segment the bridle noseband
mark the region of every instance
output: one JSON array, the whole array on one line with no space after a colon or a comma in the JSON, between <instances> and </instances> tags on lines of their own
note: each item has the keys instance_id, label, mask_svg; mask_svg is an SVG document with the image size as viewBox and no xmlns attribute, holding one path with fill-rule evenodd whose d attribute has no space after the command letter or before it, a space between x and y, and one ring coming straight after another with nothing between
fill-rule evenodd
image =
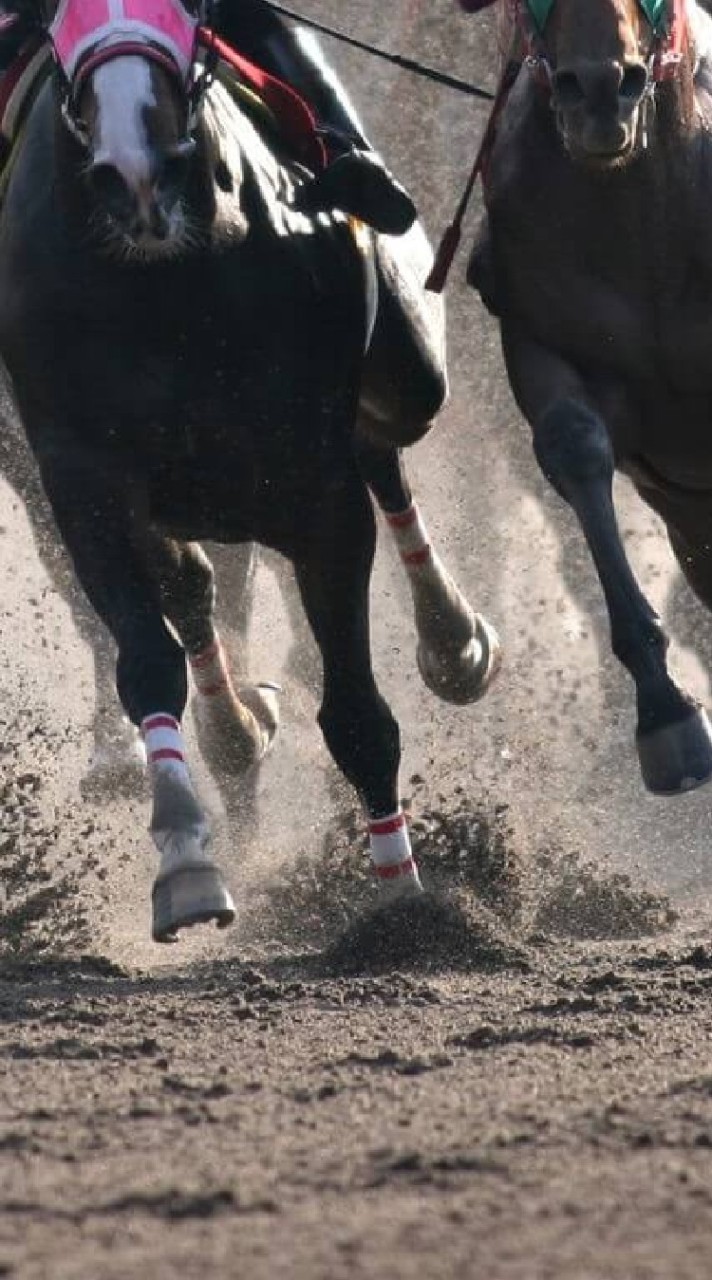
<instances>
[{"instance_id":1,"label":"bridle noseband","mask_svg":"<svg viewBox=\"0 0 712 1280\"><path fill-rule=\"evenodd\" d=\"M116 15L117 4L110 5L104 0L107 21L94 26L82 22L85 11L81 7L85 0L61 0L54 19L46 30L61 81L61 110L64 123L77 142L86 150L90 145L89 130L79 111L78 103L87 80L101 66L121 56L139 56L161 67L177 85L187 102L186 140L191 139L196 129L205 97L214 77L218 56L211 37L213 0L201 0L194 15L188 12L181 0L146 0L146 13L140 17ZM100 8L102 0L96 0L95 7Z\"/></svg>"}]
</instances>

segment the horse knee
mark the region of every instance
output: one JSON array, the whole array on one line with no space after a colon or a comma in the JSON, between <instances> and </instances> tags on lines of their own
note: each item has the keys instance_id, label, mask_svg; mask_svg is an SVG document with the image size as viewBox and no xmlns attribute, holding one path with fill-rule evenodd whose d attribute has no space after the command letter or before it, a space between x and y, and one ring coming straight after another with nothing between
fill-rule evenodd
<instances>
[{"instance_id":1,"label":"horse knee","mask_svg":"<svg viewBox=\"0 0 712 1280\"><path fill-rule=\"evenodd\" d=\"M565 499L569 499L573 489L592 482L612 482L615 466L614 454L609 436L603 421L584 405L574 400L562 399L549 409L536 424L534 430L534 448L538 463L547 479Z\"/></svg>"}]
</instances>

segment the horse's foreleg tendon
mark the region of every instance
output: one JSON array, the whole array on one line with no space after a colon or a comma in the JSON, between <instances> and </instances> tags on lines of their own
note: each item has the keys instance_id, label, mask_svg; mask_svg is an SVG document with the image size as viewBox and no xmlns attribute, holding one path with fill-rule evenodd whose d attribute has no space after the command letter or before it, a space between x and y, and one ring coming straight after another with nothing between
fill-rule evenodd
<instances>
[{"instance_id":1,"label":"horse's foreleg tendon","mask_svg":"<svg viewBox=\"0 0 712 1280\"><path fill-rule=\"evenodd\" d=\"M420 883L398 794L400 741L398 725L377 688L372 671L369 638L368 591L375 541L375 522L365 493L360 487L339 503L338 515L314 542L311 554L296 564L297 577L307 615L322 655L324 675L323 698L318 720L332 757L361 798L367 816L372 864L382 889L391 892L418 892Z\"/></svg>"},{"instance_id":2,"label":"horse's foreleg tendon","mask_svg":"<svg viewBox=\"0 0 712 1280\"><path fill-rule=\"evenodd\" d=\"M605 424L585 405L565 397L552 405L534 425L535 453L545 475L575 511L594 560L609 611L613 652L632 675L636 686L638 711L637 747L644 780L650 791L670 795L698 785L712 777L712 737L706 715L676 686L667 669L666 655L669 642L658 618L639 587L629 563L617 525L612 492L614 468L613 451Z\"/></svg>"}]
</instances>

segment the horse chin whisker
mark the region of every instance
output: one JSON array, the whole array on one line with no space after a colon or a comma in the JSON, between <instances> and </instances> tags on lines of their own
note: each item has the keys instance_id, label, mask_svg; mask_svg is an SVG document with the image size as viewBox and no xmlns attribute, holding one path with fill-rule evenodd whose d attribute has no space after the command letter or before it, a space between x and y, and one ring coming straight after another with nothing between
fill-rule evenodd
<instances>
[{"instance_id":1,"label":"horse chin whisker","mask_svg":"<svg viewBox=\"0 0 712 1280\"><path fill-rule=\"evenodd\" d=\"M578 166L603 176L616 173L626 168L634 161L644 148L640 146L636 135L632 136L623 148L615 152L598 152L587 149L578 145L568 134L564 133L562 139L565 150L571 161Z\"/></svg>"},{"instance_id":2,"label":"horse chin whisker","mask_svg":"<svg viewBox=\"0 0 712 1280\"><path fill-rule=\"evenodd\" d=\"M164 240L139 241L125 231L103 210L96 208L92 210L88 220L88 227L92 240L103 256L122 262L146 263L175 260L202 246L203 239L195 222L182 207L178 205L172 217L170 235Z\"/></svg>"}]
</instances>

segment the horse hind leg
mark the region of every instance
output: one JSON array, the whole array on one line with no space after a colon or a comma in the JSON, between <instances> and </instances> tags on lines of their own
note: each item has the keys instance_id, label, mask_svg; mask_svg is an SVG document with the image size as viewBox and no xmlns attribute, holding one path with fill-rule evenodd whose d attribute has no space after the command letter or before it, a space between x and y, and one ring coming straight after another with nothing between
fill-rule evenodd
<instances>
[{"instance_id":1,"label":"horse hind leg","mask_svg":"<svg viewBox=\"0 0 712 1280\"><path fill-rule=\"evenodd\" d=\"M418 641L416 653L418 669L425 684L439 698L461 706L482 698L497 674L501 661L500 643L495 629L482 615L475 613L433 546L418 504L413 499L402 458L396 450L379 448L366 439L359 440L359 462L362 473L385 516L405 569L412 596Z\"/></svg>"},{"instance_id":2,"label":"horse hind leg","mask_svg":"<svg viewBox=\"0 0 712 1280\"><path fill-rule=\"evenodd\" d=\"M158 538L154 535L148 554L160 587L162 603L167 617L175 628L187 653L195 690L193 709L200 750L222 788L229 790L229 780L243 775L262 759L272 744L279 722L277 686L267 684L235 686L224 646L215 625L214 614L216 591L212 565L199 545ZM233 587L239 581L240 592L247 589L252 568L250 547L233 548L238 572L233 575Z\"/></svg>"}]
</instances>

